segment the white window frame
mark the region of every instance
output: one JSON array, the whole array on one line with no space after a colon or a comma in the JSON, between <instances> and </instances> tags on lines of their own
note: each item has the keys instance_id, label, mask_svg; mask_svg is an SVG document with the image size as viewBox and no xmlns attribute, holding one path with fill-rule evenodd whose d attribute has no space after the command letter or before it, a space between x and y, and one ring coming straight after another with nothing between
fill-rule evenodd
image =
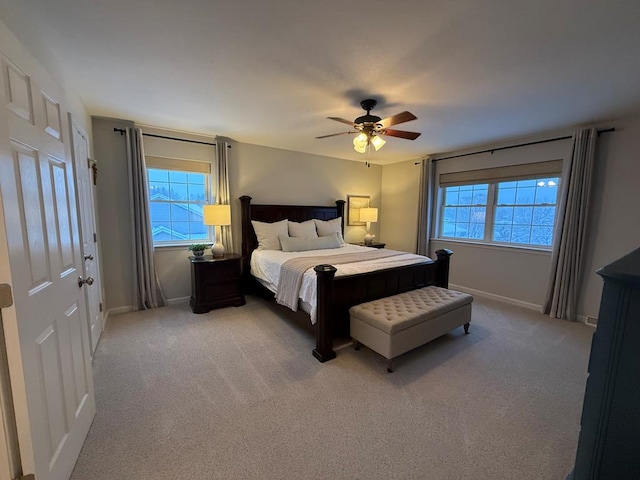
<instances>
[{"instance_id":1,"label":"white window frame","mask_svg":"<svg viewBox=\"0 0 640 480\"><path fill-rule=\"evenodd\" d=\"M434 207L436 208L435 223L435 240L505 247L551 251L554 239L559 226L557 220L557 210L560 197L562 178L561 172L562 164L561 160L550 161L527 164L441 174L437 191L437 197ZM497 184L504 182L542 178L558 178L558 187L555 204L540 204L545 207L553 205L556 210L551 245L525 244L521 243L492 241L495 215L497 205ZM484 239L474 239L446 236L442 234L443 230L446 187L451 186L488 184L485 215Z\"/></svg>"},{"instance_id":2,"label":"white window frame","mask_svg":"<svg viewBox=\"0 0 640 480\"><path fill-rule=\"evenodd\" d=\"M150 169L161 170L169 170L174 172L203 174L205 177L204 187L205 191L205 198L204 202L198 202L187 200L155 200L154 202L171 204L175 203L204 205L214 203L212 166L210 162L203 161L154 156L145 156L146 169L148 174ZM206 226L207 237L203 239L191 239L179 240L173 239L165 241L159 241L153 240L154 247L167 247L186 246L197 243L204 243L206 244L215 242L215 232L210 226ZM153 202L149 196L148 202ZM146 183L149 185L149 178ZM154 219L150 218L150 222Z\"/></svg>"}]
</instances>

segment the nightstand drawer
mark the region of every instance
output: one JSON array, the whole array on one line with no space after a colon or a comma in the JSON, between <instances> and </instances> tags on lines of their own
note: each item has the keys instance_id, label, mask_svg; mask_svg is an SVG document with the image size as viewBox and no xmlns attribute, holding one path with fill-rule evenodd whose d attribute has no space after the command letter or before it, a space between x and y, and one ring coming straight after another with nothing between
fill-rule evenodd
<instances>
[{"instance_id":1,"label":"nightstand drawer","mask_svg":"<svg viewBox=\"0 0 640 480\"><path fill-rule=\"evenodd\" d=\"M208 284L214 282L226 282L226 281L239 279L241 275L241 266L239 262L225 262L218 265L211 263L203 267L202 265L203 281Z\"/></svg>"}]
</instances>

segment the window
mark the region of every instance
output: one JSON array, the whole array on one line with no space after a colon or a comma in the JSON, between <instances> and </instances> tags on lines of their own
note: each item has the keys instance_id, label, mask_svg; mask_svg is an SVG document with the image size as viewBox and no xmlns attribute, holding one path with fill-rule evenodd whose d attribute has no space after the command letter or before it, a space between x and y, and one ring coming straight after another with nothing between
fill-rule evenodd
<instances>
[{"instance_id":1,"label":"window","mask_svg":"<svg viewBox=\"0 0 640 480\"><path fill-rule=\"evenodd\" d=\"M208 163L182 160L164 159L157 157L146 157L149 193L149 200L152 235L154 245L161 245L190 244L196 242L206 242L211 241L210 229L203 224L203 206L210 203L210 167Z\"/></svg>"},{"instance_id":2,"label":"window","mask_svg":"<svg viewBox=\"0 0 640 480\"><path fill-rule=\"evenodd\" d=\"M477 241L498 244L510 244L543 247L551 247L553 239L557 197L560 180L559 173L562 164L556 161L513 167L506 167L448 174L441 174L440 179L441 193L439 223L439 237ZM542 173L556 171L555 175L532 177L531 171ZM518 173L525 178L517 178Z\"/></svg>"},{"instance_id":3,"label":"window","mask_svg":"<svg viewBox=\"0 0 640 480\"><path fill-rule=\"evenodd\" d=\"M496 185L496 192L497 198L492 233L492 241L496 242L546 246L551 246L553 237L553 231L557 193L559 177L542 179L501 182Z\"/></svg>"}]
</instances>

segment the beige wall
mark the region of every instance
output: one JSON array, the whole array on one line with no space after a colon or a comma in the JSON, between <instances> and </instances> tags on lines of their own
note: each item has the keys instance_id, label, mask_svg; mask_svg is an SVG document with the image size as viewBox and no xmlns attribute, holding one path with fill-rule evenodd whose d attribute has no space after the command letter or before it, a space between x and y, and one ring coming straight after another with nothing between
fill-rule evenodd
<instances>
[{"instance_id":1,"label":"beige wall","mask_svg":"<svg viewBox=\"0 0 640 480\"><path fill-rule=\"evenodd\" d=\"M94 156L97 161L98 173L96 190L97 194L99 245L101 255L102 275L105 308L109 310L115 307L131 307L133 287L131 280L132 250L130 208L125 141L123 136L113 130L115 128L123 128L133 126L131 122L109 119L94 118L92 122L92 128L94 147Z\"/></svg>"},{"instance_id":2,"label":"beige wall","mask_svg":"<svg viewBox=\"0 0 640 480\"><path fill-rule=\"evenodd\" d=\"M381 197L382 167L373 165L369 169L362 163L234 142L230 142L232 148L228 149L230 169L230 186L234 242L233 251L240 251L240 203L238 199L241 195L251 195L255 203L280 203L318 205L333 205L337 199L346 199L347 194L371 195L372 206L380 206ZM98 202L105 289L105 307L112 311L124 311L132 306L133 286L131 280L131 234L125 138L112 129L131 126L131 122L112 119L93 118L93 130L95 155L99 163ZM191 296L189 252L184 247L163 247L156 250L156 266L163 291L168 299L177 301ZM215 154L214 148L193 144L168 141L145 137L145 154L204 160ZM351 242L361 241L365 231L364 227L346 227L345 238ZM144 131L174 136L212 141L203 137L142 127ZM378 224L372 224L372 233L379 235Z\"/></svg>"},{"instance_id":3,"label":"beige wall","mask_svg":"<svg viewBox=\"0 0 640 480\"><path fill-rule=\"evenodd\" d=\"M348 194L370 195L370 205L376 207L381 207L382 166L376 165L367 168L364 163L331 158L248 144L234 143L230 151L230 185L235 248L239 252L240 244L240 203L238 199L241 195L250 195L253 203L319 205L333 205L337 199L346 199ZM366 232L365 227L353 227L345 226L345 239L348 243L361 241ZM379 222L371 225L372 232L379 238Z\"/></svg>"},{"instance_id":4,"label":"beige wall","mask_svg":"<svg viewBox=\"0 0 640 480\"><path fill-rule=\"evenodd\" d=\"M411 252L416 252L417 246L417 231L419 188L421 168L419 159L405 162L384 166L382 177L382 204L383 208L380 214L381 222L381 241L386 243L386 248Z\"/></svg>"}]
</instances>

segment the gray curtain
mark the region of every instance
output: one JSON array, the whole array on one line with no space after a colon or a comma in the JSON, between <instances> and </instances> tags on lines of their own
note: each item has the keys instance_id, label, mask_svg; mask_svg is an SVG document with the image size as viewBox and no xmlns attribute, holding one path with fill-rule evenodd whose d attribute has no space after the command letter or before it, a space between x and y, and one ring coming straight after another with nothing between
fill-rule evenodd
<instances>
[{"instance_id":1,"label":"gray curtain","mask_svg":"<svg viewBox=\"0 0 640 480\"><path fill-rule=\"evenodd\" d=\"M156 308L164 305L165 301L156 272L154 260L154 252L149 210L147 174L146 170L141 129L129 127L126 130L127 158L129 170L129 187L131 207L131 218L133 265L132 271L133 281L133 302L134 311L142 309Z\"/></svg>"},{"instance_id":2,"label":"gray curtain","mask_svg":"<svg viewBox=\"0 0 640 480\"><path fill-rule=\"evenodd\" d=\"M551 276L542 312L552 317L575 321L582 266L592 181L597 134L597 130L592 128L576 131L573 135L573 150L568 169L565 174L566 179L562 191L562 197L557 210L556 227L556 237L554 241L551 269Z\"/></svg>"},{"instance_id":3,"label":"gray curtain","mask_svg":"<svg viewBox=\"0 0 640 480\"><path fill-rule=\"evenodd\" d=\"M230 204L229 178L228 155L228 151L230 147L229 143L216 139L216 154L217 158L216 167L216 204ZM231 226L220 226L221 237L221 241L224 246L226 252L233 252L233 242Z\"/></svg>"},{"instance_id":4,"label":"gray curtain","mask_svg":"<svg viewBox=\"0 0 640 480\"><path fill-rule=\"evenodd\" d=\"M426 158L421 161L421 170L418 213L417 254L429 256L429 240L431 233L431 227L433 211L433 196L435 185L435 167L433 159Z\"/></svg>"}]
</instances>

